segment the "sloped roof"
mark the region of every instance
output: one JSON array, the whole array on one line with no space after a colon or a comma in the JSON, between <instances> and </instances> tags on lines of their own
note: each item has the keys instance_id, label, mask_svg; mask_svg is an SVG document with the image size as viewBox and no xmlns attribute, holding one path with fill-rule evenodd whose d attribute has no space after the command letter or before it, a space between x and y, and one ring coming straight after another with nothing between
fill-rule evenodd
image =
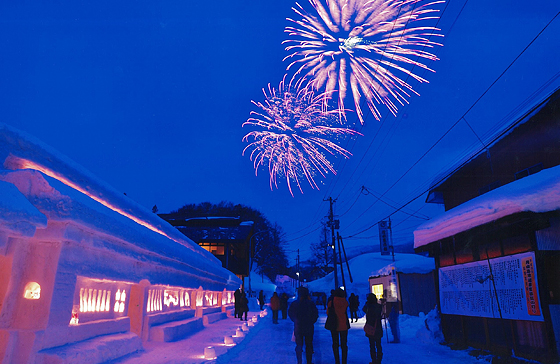
<instances>
[{"instance_id":1,"label":"sloped roof","mask_svg":"<svg viewBox=\"0 0 560 364\"><path fill-rule=\"evenodd\" d=\"M560 210L560 166L556 166L505 185L460 205L421 225L414 232L414 248L418 248L473 228L499 219L503 217L522 212L532 212L539 213Z\"/></svg>"}]
</instances>

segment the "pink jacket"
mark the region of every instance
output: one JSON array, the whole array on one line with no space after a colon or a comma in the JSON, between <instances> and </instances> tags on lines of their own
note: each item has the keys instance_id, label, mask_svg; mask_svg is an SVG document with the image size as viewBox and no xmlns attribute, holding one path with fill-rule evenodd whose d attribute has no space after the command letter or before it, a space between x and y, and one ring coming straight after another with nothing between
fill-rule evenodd
<instances>
[{"instance_id":1,"label":"pink jacket","mask_svg":"<svg viewBox=\"0 0 560 364\"><path fill-rule=\"evenodd\" d=\"M332 301L330 301L328 305L327 314L334 308L337 318L337 331L347 331L350 327L347 314L348 302L345 297L334 297Z\"/></svg>"}]
</instances>

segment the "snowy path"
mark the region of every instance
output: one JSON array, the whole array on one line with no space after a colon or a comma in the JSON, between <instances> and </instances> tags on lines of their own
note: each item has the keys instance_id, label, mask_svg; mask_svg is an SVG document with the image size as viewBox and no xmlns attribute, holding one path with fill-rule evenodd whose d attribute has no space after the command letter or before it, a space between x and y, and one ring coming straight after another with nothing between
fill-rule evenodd
<instances>
[{"instance_id":1,"label":"snowy path","mask_svg":"<svg viewBox=\"0 0 560 364\"><path fill-rule=\"evenodd\" d=\"M293 323L289 320L280 320L278 325L272 324L269 316L257 335L248 337L246 341L219 358L215 363L220 364L271 363L296 363L295 350L295 343L291 342ZM421 344L415 336L416 331L421 322L420 318L412 318L412 322L402 328L402 343L396 344L388 344L385 336L382 343L384 354L383 364L410 364L413 359L414 364L455 363L485 363L461 351L454 351L445 346L436 344ZM361 318L358 323L353 323L348 336L349 355L348 364L362 363L366 364L370 362L368 339L364 336L363 327L366 318ZM330 332L323 328L326 317L323 310L315 329L314 344L315 352L313 358L313 364L332 364L334 360L332 349ZM392 337L389 330L389 336Z\"/></svg>"},{"instance_id":2,"label":"snowy path","mask_svg":"<svg viewBox=\"0 0 560 364\"><path fill-rule=\"evenodd\" d=\"M291 340L293 324L289 319L285 320L279 319L279 325L274 325L270 314L264 318L260 318L256 326L251 328L247 336L241 340L236 339L237 345L228 348L223 345L224 336L233 335L240 324L239 320L231 318L214 323L186 339L171 343L146 343L144 352L113 362L121 364L190 363L194 364L203 363L229 364L272 363L296 363L295 352L295 344ZM464 351L454 351L443 345L422 343L415 337L417 329L423 325L423 319L411 317L401 325L401 344L388 344L385 336L382 343L384 354L383 364L410 364L412 360L417 364L432 364L437 363L456 364L470 363L485 364L483 360L478 360ZM348 364L362 363L366 364L370 362L368 341L362 330L365 319L361 318L358 323L353 323L348 336L349 355ZM314 340L315 352L313 359L313 364L330 364L334 362L331 345L330 333L323 328L325 317L324 311L320 311L320 317L316 327ZM219 356L217 360L208 361L203 358L203 347L213 345ZM251 312L249 317L257 313Z\"/></svg>"}]
</instances>

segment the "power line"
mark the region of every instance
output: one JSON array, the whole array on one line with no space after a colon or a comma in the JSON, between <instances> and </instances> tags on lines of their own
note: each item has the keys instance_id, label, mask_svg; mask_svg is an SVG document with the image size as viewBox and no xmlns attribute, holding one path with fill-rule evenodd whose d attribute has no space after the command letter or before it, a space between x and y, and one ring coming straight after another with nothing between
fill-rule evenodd
<instances>
[{"instance_id":1,"label":"power line","mask_svg":"<svg viewBox=\"0 0 560 364\"><path fill-rule=\"evenodd\" d=\"M465 117L489 91L525 52L547 28L560 14L559 11L545 26L531 41L514 59L490 85L464 113L424 154L411 166L381 195L382 197L390 191L397 184L431 151L459 124L462 119L466 121ZM362 213L358 218L362 216L376 203L374 202L371 206ZM415 200L421 196L421 195L413 199ZM411 203L413 200L410 200L407 204ZM365 231L370 230L368 229L364 230Z\"/></svg>"},{"instance_id":2,"label":"power line","mask_svg":"<svg viewBox=\"0 0 560 364\"><path fill-rule=\"evenodd\" d=\"M506 134L529 114L535 109L539 107L543 104L547 102L550 96L550 95L534 108L529 111L525 113L525 116L521 118L511 125L487 144L491 144ZM387 219L400 210L407 206L430 190L430 187L404 204L391 213L379 220L383 220ZM445 175L439 178L433 185L437 185L442 182L448 177L454 173L475 157L478 153L466 160L460 165ZM371 225L367 228L354 234L348 237L353 237L362 233L369 230L374 227L377 223ZM553 93L560 90L560 87L557 87Z\"/></svg>"}]
</instances>

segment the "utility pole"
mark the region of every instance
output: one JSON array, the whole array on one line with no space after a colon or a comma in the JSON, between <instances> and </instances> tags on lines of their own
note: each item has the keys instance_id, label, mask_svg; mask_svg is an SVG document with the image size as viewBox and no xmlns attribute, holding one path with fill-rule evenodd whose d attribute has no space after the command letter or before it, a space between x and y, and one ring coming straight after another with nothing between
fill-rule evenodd
<instances>
[{"instance_id":1,"label":"utility pole","mask_svg":"<svg viewBox=\"0 0 560 364\"><path fill-rule=\"evenodd\" d=\"M300 273L299 264L300 260L299 249L297 249L296 269L297 278L298 278L297 284L297 288L301 287L300 286Z\"/></svg>"},{"instance_id":2,"label":"utility pole","mask_svg":"<svg viewBox=\"0 0 560 364\"><path fill-rule=\"evenodd\" d=\"M336 246L335 227L335 223L333 209L333 201L332 197L329 197L328 200L330 204L329 215L329 220L328 225L331 229L331 233L333 253L334 271L335 289L339 287L338 278L337 268L338 262L337 264Z\"/></svg>"},{"instance_id":3,"label":"utility pole","mask_svg":"<svg viewBox=\"0 0 560 364\"><path fill-rule=\"evenodd\" d=\"M395 254L393 242L392 235L392 229L390 215L389 218L389 225L390 241L392 252L392 261L395 262Z\"/></svg>"}]
</instances>

